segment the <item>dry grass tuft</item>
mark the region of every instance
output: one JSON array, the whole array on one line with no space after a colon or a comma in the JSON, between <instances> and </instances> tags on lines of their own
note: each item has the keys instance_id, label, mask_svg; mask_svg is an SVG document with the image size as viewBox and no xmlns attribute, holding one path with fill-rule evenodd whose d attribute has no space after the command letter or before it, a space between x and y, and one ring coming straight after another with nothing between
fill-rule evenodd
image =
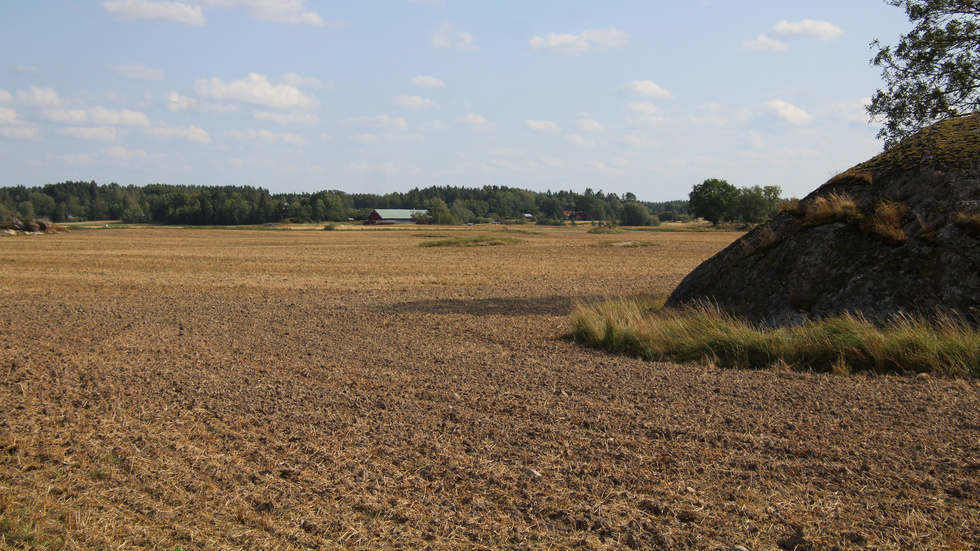
<instances>
[{"instance_id":1,"label":"dry grass tuft","mask_svg":"<svg viewBox=\"0 0 980 551\"><path fill-rule=\"evenodd\" d=\"M815 197L799 205L797 212L802 217L801 224L821 224L836 221L850 221L860 216L860 212L854 200L846 194L831 193L827 195Z\"/></svg>"}]
</instances>

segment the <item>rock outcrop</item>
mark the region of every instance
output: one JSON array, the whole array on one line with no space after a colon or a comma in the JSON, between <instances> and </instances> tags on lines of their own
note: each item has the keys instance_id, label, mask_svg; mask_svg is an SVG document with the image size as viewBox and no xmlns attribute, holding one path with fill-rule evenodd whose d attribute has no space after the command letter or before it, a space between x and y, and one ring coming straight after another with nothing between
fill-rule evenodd
<instances>
[{"instance_id":1,"label":"rock outcrop","mask_svg":"<svg viewBox=\"0 0 980 551\"><path fill-rule=\"evenodd\" d=\"M870 160L836 176L808 196L785 209L768 223L756 228L691 272L666 301L668 307L703 301L714 302L722 308L751 321L777 326L846 313L859 314L878 321L903 313L927 316L951 313L980 321L980 114L951 119L929 127Z\"/></svg>"}]
</instances>

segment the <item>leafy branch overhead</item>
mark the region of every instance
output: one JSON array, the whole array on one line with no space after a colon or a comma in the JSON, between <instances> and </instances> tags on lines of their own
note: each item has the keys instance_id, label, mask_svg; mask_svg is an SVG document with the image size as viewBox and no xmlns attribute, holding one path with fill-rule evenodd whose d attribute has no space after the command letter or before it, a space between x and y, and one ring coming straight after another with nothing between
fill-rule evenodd
<instances>
[{"instance_id":1,"label":"leafy branch overhead","mask_svg":"<svg viewBox=\"0 0 980 551\"><path fill-rule=\"evenodd\" d=\"M879 50L870 63L881 68L887 88L875 93L867 110L873 121L885 123L877 137L885 139L885 148L890 148L906 137L924 127L945 119L978 111L980 103L980 3L975 0L885 0L891 5L904 8L915 29L902 37L896 46L884 46L876 39L871 46Z\"/></svg>"}]
</instances>

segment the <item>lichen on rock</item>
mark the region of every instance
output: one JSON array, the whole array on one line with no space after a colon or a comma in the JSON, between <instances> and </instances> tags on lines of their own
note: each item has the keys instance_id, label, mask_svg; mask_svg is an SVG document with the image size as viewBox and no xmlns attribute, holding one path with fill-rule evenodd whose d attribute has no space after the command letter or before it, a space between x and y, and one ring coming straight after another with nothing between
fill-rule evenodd
<instances>
[{"instance_id":1,"label":"lichen on rock","mask_svg":"<svg viewBox=\"0 0 980 551\"><path fill-rule=\"evenodd\" d=\"M667 307L707 300L751 321L775 326L800 323L810 319L852 313L874 320L885 320L899 314L932 315L957 315L976 320L980 318L980 113L939 122L877 156L838 175L764 225L759 226L691 272L667 299Z\"/></svg>"}]
</instances>

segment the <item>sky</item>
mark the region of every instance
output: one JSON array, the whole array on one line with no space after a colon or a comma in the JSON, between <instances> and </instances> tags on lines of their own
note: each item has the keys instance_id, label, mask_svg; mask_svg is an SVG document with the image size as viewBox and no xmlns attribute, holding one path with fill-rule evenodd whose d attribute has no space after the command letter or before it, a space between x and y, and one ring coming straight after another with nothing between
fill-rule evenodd
<instances>
[{"instance_id":1,"label":"sky","mask_svg":"<svg viewBox=\"0 0 980 551\"><path fill-rule=\"evenodd\" d=\"M883 145L863 108L882 83L880 70L870 64L873 40L892 45L912 28L902 10L877 0L347 0L0 0L0 186L38 186L70 180L120 184L247 185L281 193L328 190L382 194L432 186L506 186L538 191L632 193L645 202L685 199L693 186L709 178L721 178L738 187L780 185L784 196L802 197L836 174L879 153Z\"/></svg>"}]
</instances>

